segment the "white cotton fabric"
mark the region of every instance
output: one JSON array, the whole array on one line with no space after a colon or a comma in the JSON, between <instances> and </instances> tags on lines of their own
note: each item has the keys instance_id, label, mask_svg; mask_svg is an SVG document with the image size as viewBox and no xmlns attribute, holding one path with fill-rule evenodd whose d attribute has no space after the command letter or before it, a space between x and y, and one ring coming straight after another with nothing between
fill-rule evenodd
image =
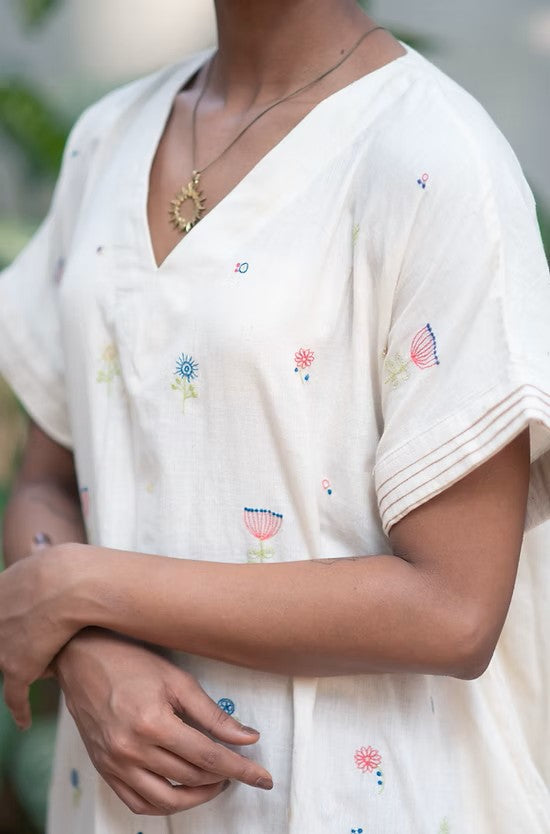
<instances>
[{"instance_id":1,"label":"white cotton fabric","mask_svg":"<svg viewBox=\"0 0 550 834\"><path fill-rule=\"evenodd\" d=\"M179 653L173 658L197 677L209 694L263 734L251 754L272 772L276 788L269 793L236 783L212 803L168 819L134 817L94 771L68 711L62 706L49 816L49 834L348 834L362 830L367 834L549 834L550 822L548 732L549 634L550 438L550 283L531 192L513 151L480 103L410 46L406 54L318 103L178 245L159 268L154 261L145 214L149 169L175 94L210 53L202 53L114 91L83 113L70 137L50 214L39 232L0 280L0 367L34 419L54 438L74 451L90 543L109 547L223 562L284 561L392 552L388 532L398 520L488 459L527 426L531 437L531 486L522 559L508 619L489 669L477 680L404 673L310 679L269 674Z\"/></svg>"}]
</instances>

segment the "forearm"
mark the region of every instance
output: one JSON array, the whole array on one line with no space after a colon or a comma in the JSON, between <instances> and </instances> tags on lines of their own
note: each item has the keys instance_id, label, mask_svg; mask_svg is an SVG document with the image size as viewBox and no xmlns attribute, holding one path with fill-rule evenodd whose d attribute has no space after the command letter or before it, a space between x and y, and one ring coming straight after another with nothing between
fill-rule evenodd
<instances>
[{"instance_id":1,"label":"forearm","mask_svg":"<svg viewBox=\"0 0 550 834\"><path fill-rule=\"evenodd\" d=\"M5 512L3 527L3 550L6 567L27 556L32 550L33 536L38 532L45 532L53 544L68 542L85 542L85 532L77 493L52 480L39 481L16 483L15 487Z\"/></svg>"},{"instance_id":2,"label":"forearm","mask_svg":"<svg viewBox=\"0 0 550 834\"><path fill-rule=\"evenodd\" d=\"M76 606L81 625L94 624L169 647L243 666L286 674L322 676L380 672L406 671L467 677L471 662L469 636L463 624L468 623L468 612L451 603L438 584L404 559L391 555L269 564L227 564L176 559L95 548L83 569L88 571Z\"/></svg>"}]
</instances>

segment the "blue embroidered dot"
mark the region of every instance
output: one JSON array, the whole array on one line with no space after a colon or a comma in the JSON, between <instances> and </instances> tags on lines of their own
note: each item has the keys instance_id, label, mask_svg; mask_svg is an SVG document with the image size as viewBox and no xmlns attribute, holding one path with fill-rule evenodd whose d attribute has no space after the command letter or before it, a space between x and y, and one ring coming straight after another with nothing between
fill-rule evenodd
<instances>
[{"instance_id":1,"label":"blue embroidered dot","mask_svg":"<svg viewBox=\"0 0 550 834\"><path fill-rule=\"evenodd\" d=\"M70 778L71 784L74 788L78 788L79 786L79 775L77 770L73 768L72 770L71 768Z\"/></svg>"},{"instance_id":2,"label":"blue embroidered dot","mask_svg":"<svg viewBox=\"0 0 550 834\"><path fill-rule=\"evenodd\" d=\"M219 708L229 715L232 715L235 711L235 704L231 699L227 698L222 698L218 700L217 704Z\"/></svg>"},{"instance_id":3,"label":"blue embroidered dot","mask_svg":"<svg viewBox=\"0 0 550 834\"><path fill-rule=\"evenodd\" d=\"M383 784L381 780L378 780L377 784L380 785L382 785Z\"/></svg>"},{"instance_id":4,"label":"blue embroidered dot","mask_svg":"<svg viewBox=\"0 0 550 834\"><path fill-rule=\"evenodd\" d=\"M272 511L268 509L244 507L244 512L261 513L267 513L274 517L283 518L283 514Z\"/></svg>"},{"instance_id":5,"label":"blue embroidered dot","mask_svg":"<svg viewBox=\"0 0 550 834\"><path fill-rule=\"evenodd\" d=\"M377 771L376 774L378 777L381 777L382 775L383 774L379 771Z\"/></svg>"},{"instance_id":6,"label":"blue embroidered dot","mask_svg":"<svg viewBox=\"0 0 550 834\"><path fill-rule=\"evenodd\" d=\"M329 488L327 491L328 495L331 495L332 493L332 489Z\"/></svg>"}]
</instances>

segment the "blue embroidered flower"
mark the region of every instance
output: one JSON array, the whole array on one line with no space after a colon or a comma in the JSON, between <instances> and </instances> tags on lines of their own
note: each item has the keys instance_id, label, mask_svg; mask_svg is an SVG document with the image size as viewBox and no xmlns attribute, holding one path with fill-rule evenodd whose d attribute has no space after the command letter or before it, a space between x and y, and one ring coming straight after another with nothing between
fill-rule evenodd
<instances>
[{"instance_id":1,"label":"blue embroidered flower","mask_svg":"<svg viewBox=\"0 0 550 834\"><path fill-rule=\"evenodd\" d=\"M182 353L178 358L176 364L176 373L182 378L186 378L188 382L197 377L198 363L195 362L192 357Z\"/></svg>"},{"instance_id":2,"label":"blue embroidered flower","mask_svg":"<svg viewBox=\"0 0 550 834\"><path fill-rule=\"evenodd\" d=\"M199 366L194 360L192 356L181 353L176 361L176 369L171 386L172 390L179 392L182 397L182 413L185 413L185 401L190 398L198 398L198 393L196 386L190 381L196 379Z\"/></svg>"},{"instance_id":3,"label":"blue embroidered flower","mask_svg":"<svg viewBox=\"0 0 550 834\"><path fill-rule=\"evenodd\" d=\"M229 715L232 715L235 711L235 704L231 699L227 698L221 698L217 703L218 707Z\"/></svg>"}]
</instances>

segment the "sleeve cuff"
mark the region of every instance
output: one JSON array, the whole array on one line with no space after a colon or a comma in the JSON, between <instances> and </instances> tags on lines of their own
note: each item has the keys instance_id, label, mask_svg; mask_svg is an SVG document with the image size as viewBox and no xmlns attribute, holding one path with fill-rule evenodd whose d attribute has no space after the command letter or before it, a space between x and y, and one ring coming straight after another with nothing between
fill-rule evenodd
<instances>
[{"instance_id":1,"label":"sleeve cuff","mask_svg":"<svg viewBox=\"0 0 550 834\"><path fill-rule=\"evenodd\" d=\"M447 417L386 455L377 463L373 471L380 515L384 532L388 535L390 528L409 512L445 489L493 456L529 425L531 445L531 475L525 527L526 531L550 518L550 395L538 386L530 384L517 385L507 379L470 398L459 411Z\"/></svg>"}]
</instances>

